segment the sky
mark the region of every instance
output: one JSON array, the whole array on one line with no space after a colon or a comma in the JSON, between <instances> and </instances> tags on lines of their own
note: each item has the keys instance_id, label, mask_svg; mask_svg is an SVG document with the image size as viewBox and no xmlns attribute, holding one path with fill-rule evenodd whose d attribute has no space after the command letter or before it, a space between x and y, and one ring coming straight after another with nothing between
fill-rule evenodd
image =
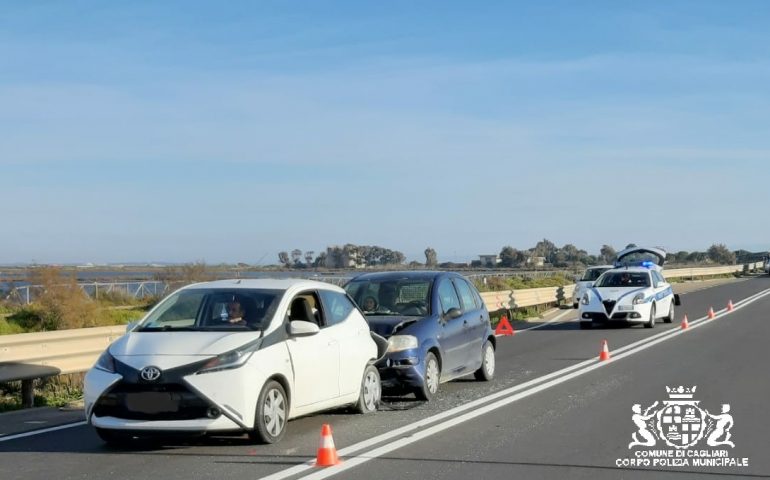
<instances>
[{"instance_id":1,"label":"sky","mask_svg":"<svg viewBox=\"0 0 770 480\"><path fill-rule=\"evenodd\" d=\"M620 248L629 243L658 245L670 250L704 250L714 243L756 251L770 249L770 187L770 3L763 1L601 1L499 2L415 1L49 2L4 2L0 17L0 263L171 262L277 264L279 250L321 251L335 244L377 245L404 252L409 260L423 261L426 246L436 249L439 261L468 260L512 246L524 250L544 238L597 253L604 243Z\"/></svg>"}]
</instances>

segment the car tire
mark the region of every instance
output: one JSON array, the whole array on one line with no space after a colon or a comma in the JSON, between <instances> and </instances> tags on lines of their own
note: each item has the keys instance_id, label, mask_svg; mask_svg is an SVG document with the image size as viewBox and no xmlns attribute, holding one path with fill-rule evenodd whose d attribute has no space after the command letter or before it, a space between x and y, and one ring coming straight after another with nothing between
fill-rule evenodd
<instances>
[{"instance_id":1,"label":"car tire","mask_svg":"<svg viewBox=\"0 0 770 480\"><path fill-rule=\"evenodd\" d=\"M107 429L96 427L95 429L98 436L108 445L112 447L123 448L129 447L135 444L134 436L130 433L125 431L112 429Z\"/></svg>"},{"instance_id":2,"label":"car tire","mask_svg":"<svg viewBox=\"0 0 770 480\"><path fill-rule=\"evenodd\" d=\"M281 384L273 380L269 380L264 386L259 396L256 408L255 422L254 429L249 434L252 440L267 444L277 443L284 436L286 429L286 424L288 417L289 407L285 391Z\"/></svg>"},{"instance_id":3,"label":"car tire","mask_svg":"<svg viewBox=\"0 0 770 480\"><path fill-rule=\"evenodd\" d=\"M417 399L427 401L431 400L436 395L440 381L440 368L437 357L433 352L429 352L426 356L424 363L425 368L422 386L416 388L414 392Z\"/></svg>"},{"instance_id":4,"label":"car tire","mask_svg":"<svg viewBox=\"0 0 770 480\"><path fill-rule=\"evenodd\" d=\"M482 363L480 368L474 372L474 377L480 381L489 381L493 379L495 371L495 349L493 344L488 339L482 348L482 358L481 356Z\"/></svg>"},{"instance_id":5,"label":"car tire","mask_svg":"<svg viewBox=\"0 0 770 480\"><path fill-rule=\"evenodd\" d=\"M644 324L644 328L654 328L655 324L655 320L656 308L654 304L651 307L649 320L645 323Z\"/></svg>"},{"instance_id":6,"label":"car tire","mask_svg":"<svg viewBox=\"0 0 770 480\"><path fill-rule=\"evenodd\" d=\"M581 321L579 322L580 326L580 329L584 330L591 329L592 327L592 322L587 322Z\"/></svg>"},{"instance_id":7,"label":"car tire","mask_svg":"<svg viewBox=\"0 0 770 480\"><path fill-rule=\"evenodd\" d=\"M379 372L375 366L370 364L365 368L362 380L359 398L355 406L355 411L361 414L365 414L372 413L376 411L380 403L382 391Z\"/></svg>"},{"instance_id":8,"label":"car tire","mask_svg":"<svg viewBox=\"0 0 770 480\"><path fill-rule=\"evenodd\" d=\"M673 300L672 299L670 306L669 311L667 316L663 318L664 322L667 323L672 323L674 319L675 315L675 309Z\"/></svg>"}]
</instances>

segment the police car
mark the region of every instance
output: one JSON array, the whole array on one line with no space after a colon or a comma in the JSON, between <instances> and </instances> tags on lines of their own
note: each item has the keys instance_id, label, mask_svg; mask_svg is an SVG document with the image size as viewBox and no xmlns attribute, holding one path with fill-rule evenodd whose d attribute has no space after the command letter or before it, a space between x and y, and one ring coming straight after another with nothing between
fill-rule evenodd
<instances>
[{"instance_id":1,"label":"police car","mask_svg":"<svg viewBox=\"0 0 770 480\"><path fill-rule=\"evenodd\" d=\"M573 295L573 308L578 309L580 300L587 289L593 286L593 283L605 272L614 268L613 265L601 265L587 268L582 276L577 278Z\"/></svg>"},{"instance_id":2,"label":"police car","mask_svg":"<svg viewBox=\"0 0 770 480\"><path fill-rule=\"evenodd\" d=\"M662 275L662 268L666 255L664 251L658 248L631 247L619 253L614 268L603 273L581 297L579 308L580 328L590 328L593 323L625 322L632 323L642 323L645 328L654 328L656 320L660 319L670 324L675 318L675 306L680 304L679 297L673 293L672 288Z\"/></svg>"}]
</instances>

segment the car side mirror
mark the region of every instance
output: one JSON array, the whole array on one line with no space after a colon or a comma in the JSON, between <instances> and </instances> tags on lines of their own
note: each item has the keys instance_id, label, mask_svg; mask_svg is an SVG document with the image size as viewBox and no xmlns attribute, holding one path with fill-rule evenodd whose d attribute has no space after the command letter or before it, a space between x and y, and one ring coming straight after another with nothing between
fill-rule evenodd
<instances>
[{"instance_id":1,"label":"car side mirror","mask_svg":"<svg viewBox=\"0 0 770 480\"><path fill-rule=\"evenodd\" d=\"M139 322L137 321L130 321L126 326L126 332L130 332L131 331L137 326Z\"/></svg>"},{"instance_id":2,"label":"car side mirror","mask_svg":"<svg viewBox=\"0 0 770 480\"><path fill-rule=\"evenodd\" d=\"M320 332L320 328L317 324L306 321L296 320L294 321L290 321L287 327L287 331L290 336L294 337L298 337L309 336L314 335Z\"/></svg>"},{"instance_id":3,"label":"car side mirror","mask_svg":"<svg viewBox=\"0 0 770 480\"><path fill-rule=\"evenodd\" d=\"M447 320L452 320L462 316L463 312L459 308L453 307L448 310L444 315L444 319Z\"/></svg>"}]
</instances>

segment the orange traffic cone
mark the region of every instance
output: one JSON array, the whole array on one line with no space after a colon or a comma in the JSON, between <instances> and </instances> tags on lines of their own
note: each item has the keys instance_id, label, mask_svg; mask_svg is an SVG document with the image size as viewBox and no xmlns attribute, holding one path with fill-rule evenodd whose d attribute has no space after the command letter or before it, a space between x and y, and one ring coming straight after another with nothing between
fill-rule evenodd
<instances>
[{"instance_id":1,"label":"orange traffic cone","mask_svg":"<svg viewBox=\"0 0 770 480\"><path fill-rule=\"evenodd\" d=\"M730 312L734 310L734 308L733 304L731 300L730 299L727 305L727 311Z\"/></svg>"},{"instance_id":2,"label":"orange traffic cone","mask_svg":"<svg viewBox=\"0 0 770 480\"><path fill-rule=\"evenodd\" d=\"M599 357L600 361L605 361L610 359L610 353L608 349L608 347L607 340L605 339L602 344L602 348L600 352L600 356Z\"/></svg>"},{"instance_id":3,"label":"orange traffic cone","mask_svg":"<svg viewBox=\"0 0 770 480\"><path fill-rule=\"evenodd\" d=\"M713 319L715 318L715 314L713 308L714 307L710 307L708 313L708 319Z\"/></svg>"},{"instance_id":4,"label":"orange traffic cone","mask_svg":"<svg viewBox=\"0 0 770 480\"><path fill-rule=\"evenodd\" d=\"M687 315L685 315L681 323L681 329L687 329L689 326Z\"/></svg>"},{"instance_id":5,"label":"orange traffic cone","mask_svg":"<svg viewBox=\"0 0 770 480\"><path fill-rule=\"evenodd\" d=\"M319 447L317 451L317 458L315 466L322 467L334 466L340 463L334 443L332 435L330 424L323 424L321 434Z\"/></svg>"}]
</instances>

